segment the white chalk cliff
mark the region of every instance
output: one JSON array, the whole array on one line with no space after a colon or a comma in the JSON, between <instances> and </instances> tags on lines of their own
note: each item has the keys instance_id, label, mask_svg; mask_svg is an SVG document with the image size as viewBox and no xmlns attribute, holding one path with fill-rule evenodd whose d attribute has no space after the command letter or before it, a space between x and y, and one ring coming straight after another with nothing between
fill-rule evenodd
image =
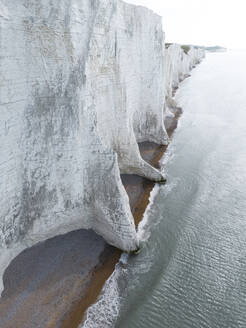
<instances>
[{"instance_id":1,"label":"white chalk cliff","mask_svg":"<svg viewBox=\"0 0 246 328\"><path fill-rule=\"evenodd\" d=\"M172 99L172 90L189 71L203 57L203 52L193 49L186 55L179 45L172 45L165 51L164 36L160 17L147 9L130 5L116 0L0 0L0 230L0 276L14 257L24 249L42 240L80 228L93 229L111 244L127 251L135 250L139 245L127 195L120 179L120 173L137 174L155 181L163 181L162 174L142 159L138 147L138 142L151 141L165 145L168 141L164 120L169 110L165 104L165 99Z\"/></svg>"},{"instance_id":2,"label":"white chalk cliff","mask_svg":"<svg viewBox=\"0 0 246 328\"><path fill-rule=\"evenodd\" d=\"M170 44L165 50L165 94L166 98L165 105L165 118L170 117L174 117L177 108L175 102L173 98L173 91L176 90L180 82L184 80L189 74L189 73L195 66L201 62L205 55L204 49L200 48L196 48L192 46L187 46L183 47L178 44ZM167 120L164 122L168 122Z\"/></svg>"}]
</instances>

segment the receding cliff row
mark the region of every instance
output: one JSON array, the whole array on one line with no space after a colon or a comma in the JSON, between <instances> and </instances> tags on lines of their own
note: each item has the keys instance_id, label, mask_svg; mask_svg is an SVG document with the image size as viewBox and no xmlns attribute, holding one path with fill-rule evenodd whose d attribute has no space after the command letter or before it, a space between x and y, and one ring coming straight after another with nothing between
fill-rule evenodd
<instances>
[{"instance_id":1,"label":"receding cliff row","mask_svg":"<svg viewBox=\"0 0 246 328\"><path fill-rule=\"evenodd\" d=\"M176 115L177 111L177 107L175 102L173 96L174 91L178 88L180 82L184 80L188 76L190 71L198 64L199 64L204 57L205 56L205 52L203 48L195 48L191 46L182 46L178 44L170 44L166 45L165 54L165 95L166 97L164 114L165 118L165 125L168 129L171 121L172 123L172 118Z\"/></svg>"},{"instance_id":2,"label":"receding cliff row","mask_svg":"<svg viewBox=\"0 0 246 328\"><path fill-rule=\"evenodd\" d=\"M165 55L164 37L160 17L145 8L134 6L115 0L1 0L0 5L0 176L0 277L13 257L24 249L42 240L80 228L93 229L113 245L127 251L135 250L138 246L136 231L127 196L120 179L120 173L137 174L155 181L164 180L162 174L143 160L140 155L137 142L146 141L166 144L168 139L164 123L165 115L171 115L172 89L201 57L202 53L192 49L186 55L179 45L170 46Z\"/></svg>"}]
</instances>

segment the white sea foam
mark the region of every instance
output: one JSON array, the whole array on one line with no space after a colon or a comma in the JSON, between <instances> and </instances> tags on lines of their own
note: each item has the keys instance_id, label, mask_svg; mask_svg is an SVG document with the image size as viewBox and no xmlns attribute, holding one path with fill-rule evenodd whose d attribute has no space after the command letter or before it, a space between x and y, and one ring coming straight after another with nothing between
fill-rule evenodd
<instances>
[{"instance_id":1,"label":"white sea foam","mask_svg":"<svg viewBox=\"0 0 246 328\"><path fill-rule=\"evenodd\" d=\"M79 328L107 328L114 327L119 314L121 301L120 284L122 280L127 273L127 264L128 254L123 253L120 260L111 276L106 282L100 295L96 303L89 307L86 313L85 319L83 323Z\"/></svg>"},{"instance_id":2,"label":"white sea foam","mask_svg":"<svg viewBox=\"0 0 246 328\"><path fill-rule=\"evenodd\" d=\"M140 243L148 240L150 236L150 230L148 229L146 229L148 223L149 217L149 213L151 209L151 207L155 198L158 193L160 188L158 184L156 184L151 192L149 200L150 201L148 206L144 213L143 217L140 223L139 224L137 232L137 236Z\"/></svg>"}]
</instances>

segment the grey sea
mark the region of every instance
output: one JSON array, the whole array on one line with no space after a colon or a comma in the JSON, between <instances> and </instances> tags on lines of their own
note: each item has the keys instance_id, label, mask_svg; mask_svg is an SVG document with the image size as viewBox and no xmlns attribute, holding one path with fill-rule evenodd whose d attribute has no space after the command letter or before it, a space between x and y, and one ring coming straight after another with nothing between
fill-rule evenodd
<instances>
[{"instance_id":1,"label":"grey sea","mask_svg":"<svg viewBox=\"0 0 246 328\"><path fill-rule=\"evenodd\" d=\"M176 95L177 104L182 107L184 112L163 161L163 166L169 182L161 187L156 186L152 194L153 198L138 232L141 241L142 251L138 256L123 255L114 273L106 284L98 303L89 309L85 327L150 328L246 328L246 89L246 52L209 53L206 58L181 85Z\"/></svg>"}]
</instances>

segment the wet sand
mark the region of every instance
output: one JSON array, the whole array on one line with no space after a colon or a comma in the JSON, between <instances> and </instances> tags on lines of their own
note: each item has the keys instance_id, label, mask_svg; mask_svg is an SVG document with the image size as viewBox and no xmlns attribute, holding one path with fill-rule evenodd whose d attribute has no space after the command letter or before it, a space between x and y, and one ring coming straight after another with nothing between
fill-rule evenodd
<instances>
[{"instance_id":1,"label":"wet sand","mask_svg":"<svg viewBox=\"0 0 246 328\"><path fill-rule=\"evenodd\" d=\"M102 237L99 236L90 230L79 230L64 235L53 238L24 251L11 262L4 275L4 281L5 289L0 300L0 328L46 328L61 327L82 297L85 301L85 306L88 306L88 301L93 296L89 294L91 283L94 279L94 274L102 267L100 279L95 282L100 285L110 274L108 267L112 268L117 260L115 254L120 253L116 249L106 244ZM97 286L93 284L93 292ZM73 327L69 325L66 327Z\"/></svg>"},{"instance_id":2,"label":"wet sand","mask_svg":"<svg viewBox=\"0 0 246 328\"><path fill-rule=\"evenodd\" d=\"M112 273L121 254L119 250L109 245L99 236L91 230L80 230L53 238L24 251L11 262L4 275L5 290L0 301L0 328L77 328L82 321L87 308L95 302L105 282ZM131 208L135 221L137 227L149 203L149 196L155 184L147 179L134 175L122 175L121 177L129 198ZM148 142L138 144L142 157L156 168L167 147ZM178 110L175 118L168 122L168 133L170 137L176 127L181 111Z\"/></svg>"}]
</instances>

